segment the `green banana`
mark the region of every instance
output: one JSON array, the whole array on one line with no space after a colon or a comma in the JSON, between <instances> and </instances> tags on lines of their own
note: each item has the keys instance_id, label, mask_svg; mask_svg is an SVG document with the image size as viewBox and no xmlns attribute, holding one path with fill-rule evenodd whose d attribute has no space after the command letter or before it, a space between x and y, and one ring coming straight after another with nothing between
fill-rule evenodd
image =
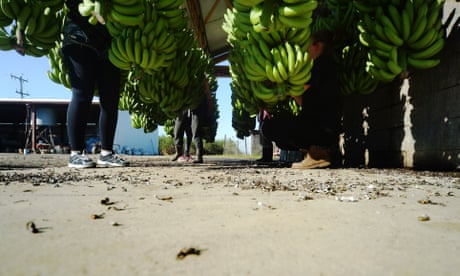
<instances>
[{"instance_id":1,"label":"green banana","mask_svg":"<svg viewBox=\"0 0 460 276\"><path fill-rule=\"evenodd\" d=\"M397 35L393 30L394 29L389 28L386 26L385 25L384 30L385 35L392 44L398 47L402 46L404 44L404 40Z\"/></svg>"},{"instance_id":2,"label":"green banana","mask_svg":"<svg viewBox=\"0 0 460 276\"><path fill-rule=\"evenodd\" d=\"M385 61L383 60L378 56L372 52L369 52L368 54L369 58L368 58L371 63L376 67L380 69L383 68L387 68L387 65Z\"/></svg>"},{"instance_id":3,"label":"green banana","mask_svg":"<svg viewBox=\"0 0 460 276\"><path fill-rule=\"evenodd\" d=\"M306 13L311 12L316 9L318 5L318 1L303 1L305 2L301 2L292 4L280 5L278 8L278 14L282 16L291 17L301 17L305 15Z\"/></svg>"},{"instance_id":4,"label":"green banana","mask_svg":"<svg viewBox=\"0 0 460 276\"><path fill-rule=\"evenodd\" d=\"M404 10L405 10L408 16L409 22L411 24L415 23L414 22L415 14L415 8L413 4L413 1L406 1L405 4Z\"/></svg>"},{"instance_id":5,"label":"green banana","mask_svg":"<svg viewBox=\"0 0 460 276\"><path fill-rule=\"evenodd\" d=\"M388 11L389 17L394 25L397 32L397 33L401 34L402 33L403 25L401 15L399 10L393 5L388 5L387 9Z\"/></svg>"},{"instance_id":6,"label":"green banana","mask_svg":"<svg viewBox=\"0 0 460 276\"><path fill-rule=\"evenodd\" d=\"M144 9L145 9L143 4L142 1L136 1L131 4L116 2L112 2L111 9L115 10L117 13L122 14L126 16L132 16L136 17L144 13Z\"/></svg>"},{"instance_id":7,"label":"green banana","mask_svg":"<svg viewBox=\"0 0 460 276\"><path fill-rule=\"evenodd\" d=\"M378 49L380 49L384 51L389 51L391 50L393 46L390 44L378 39L373 35L371 34L369 37L369 45Z\"/></svg>"},{"instance_id":8,"label":"green banana","mask_svg":"<svg viewBox=\"0 0 460 276\"><path fill-rule=\"evenodd\" d=\"M409 53L409 57L413 58L414 59L425 59L430 58L437 54L443 49L445 41L443 38L441 38L436 40L433 44L423 50L416 52Z\"/></svg>"},{"instance_id":9,"label":"green banana","mask_svg":"<svg viewBox=\"0 0 460 276\"><path fill-rule=\"evenodd\" d=\"M435 28L432 28L424 34L423 35L420 39L415 42L411 43L413 44L408 45L411 49L416 50L421 50L430 46L434 41L437 37L437 32Z\"/></svg>"},{"instance_id":10,"label":"green banana","mask_svg":"<svg viewBox=\"0 0 460 276\"><path fill-rule=\"evenodd\" d=\"M273 72L273 65L270 61L266 60L265 61L265 73L269 81L270 80L272 82L277 82L277 80L274 75Z\"/></svg>"},{"instance_id":11,"label":"green banana","mask_svg":"<svg viewBox=\"0 0 460 276\"><path fill-rule=\"evenodd\" d=\"M273 48L272 51L274 63L283 81L287 80L289 77L289 76L284 66L283 59L281 55L281 53L278 48Z\"/></svg>"},{"instance_id":12,"label":"green banana","mask_svg":"<svg viewBox=\"0 0 460 276\"><path fill-rule=\"evenodd\" d=\"M280 15L279 14L278 18L282 24L283 24L287 27L298 28L308 28L309 26L312 22L313 21L311 16L307 16L307 17L304 16L288 17Z\"/></svg>"},{"instance_id":13,"label":"green banana","mask_svg":"<svg viewBox=\"0 0 460 276\"><path fill-rule=\"evenodd\" d=\"M108 13L109 19L113 20L124 25L129 26L139 26L142 22L143 18L143 14L133 15L128 15L120 13L114 9L113 8L108 11Z\"/></svg>"},{"instance_id":14,"label":"green banana","mask_svg":"<svg viewBox=\"0 0 460 276\"><path fill-rule=\"evenodd\" d=\"M388 38L385 32L384 27L380 24L376 22L376 23L374 27L374 33L377 38L386 42L387 43L391 43L391 39Z\"/></svg>"},{"instance_id":15,"label":"green banana","mask_svg":"<svg viewBox=\"0 0 460 276\"><path fill-rule=\"evenodd\" d=\"M184 2L184 0L174 0L176 1L168 0L160 0L155 3L155 8L160 9L158 10L167 9L177 8L180 7Z\"/></svg>"},{"instance_id":16,"label":"green banana","mask_svg":"<svg viewBox=\"0 0 460 276\"><path fill-rule=\"evenodd\" d=\"M375 11L375 7L370 5L367 5L367 3L362 3L359 1L353 1L353 4L358 11L364 13L373 13Z\"/></svg>"},{"instance_id":17,"label":"green banana","mask_svg":"<svg viewBox=\"0 0 460 276\"><path fill-rule=\"evenodd\" d=\"M369 33L363 32L361 32L358 37L361 44L366 47L371 47L370 40L371 37L370 37Z\"/></svg>"},{"instance_id":18,"label":"green banana","mask_svg":"<svg viewBox=\"0 0 460 276\"><path fill-rule=\"evenodd\" d=\"M383 26L389 29L396 34L398 34L398 30L397 29L393 23L386 15L382 13L383 14L377 15L377 20L381 22L382 26ZM380 8L380 6L378 10L382 10Z\"/></svg>"},{"instance_id":19,"label":"green banana","mask_svg":"<svg viewBox=\"0 0 460 276\"><path fill-rule=\"evenodd\" d=\"M287 58L288 70L290 73L291 75L295 70L295 61L296 55L294 51L294 49L289 42L290 41L286 41L284 46L286 50L287 54Z\"/></svg>"},{"instance_id":20,"label":"green banana","mask_svg":"<svg viewBox=\"0 0 460 276\"><path fill-rule=\"evenodd\" d=\"M416 24L415 25L415 29L412 33L407 41L407 43L409 46L415 42L422 36L425 31L425 29L427 22L426 18L425 18L421 20Z\"/></svg>"},{"instance_id":21,"label":"green banana","mask_svg":"<svg viewBox=\"0 0 460 276\"><path fill-rule=\"evenodd\" d=\"M403 71L401 67L394 61L392 60L388 60L386 66L394 75L398 75Z\"/></svg>"},{"instance_id":22,"label":"green banana","mask_svg":"<svg viewBox=\"0 0 460 276\"><path fill-rule=\"evenodd\" d=\"M409 55L407 59L408 63L408 64L417 69L428 69L432 68L436 66L440 63L440 59L418 59L414 58Z\"/></svg>"},{"instance_id":23,"label":"green banana","mask_svg":"<svg viewBox=\"0 0 460 276\"><path fill-rule=\"evenodd\" d=\"M404 9L403 11L402 9L401 20L402 22L401 36L404 41L406 41L409 39L411 32L411 22L408 13L406 9ZM409 1L408 1L406 2L411 2Z\"/></svg>"}]
</instances>

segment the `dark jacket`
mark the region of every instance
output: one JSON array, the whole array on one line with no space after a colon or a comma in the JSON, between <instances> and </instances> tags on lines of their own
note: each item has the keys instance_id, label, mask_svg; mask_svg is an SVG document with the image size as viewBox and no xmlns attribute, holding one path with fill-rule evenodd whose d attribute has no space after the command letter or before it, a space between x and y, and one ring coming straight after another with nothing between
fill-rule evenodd
<instances>
[{"instance_id":1,"label":"dark jacket","mask_svg":"<svg viewBox=\"0 0 460 276\"><path fill-rule=\"evenodd\" d=\"M78 5L83 1L77 0L66 0L66 4L68 9L64 30L64 34L63 47L73 44L77 44L89 47L102 52L106 51L110 47L111 41L111 37L105 26L99 23L95 25L90 24L88 21L88 17L83 17L78 10Z\"/></svg>"}]
</instances>

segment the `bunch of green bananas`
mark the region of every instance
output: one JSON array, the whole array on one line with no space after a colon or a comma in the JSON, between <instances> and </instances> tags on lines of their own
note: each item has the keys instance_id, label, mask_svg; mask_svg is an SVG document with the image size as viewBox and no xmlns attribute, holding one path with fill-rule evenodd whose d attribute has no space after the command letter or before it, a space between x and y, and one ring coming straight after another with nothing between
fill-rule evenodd
<instances>
[{"instance_id":1,"label":"bunch of green bananas","mask_svg":"<svg viewBox=\"0 0 460 276\"><path fill-rule=\"evenodd\" d=\"M172 10L165 11L159 9L151 3L145 2L144 10L145 12L142 23L137 26L123 26L123 24L118 24L118 29L116 23L107 25L108 29L111 34L117 34L113 39L111 47L109 51L109 58L114 65L124 70L130 70L134 67L140 67L144 72L151 73L165 67L169 66L172 61L176 56L178 46L176 33L180 33L183 29L177 30L169 28L171 18L176 18L172 16ZM183 13L183 10L178 8L179 13ZM168 17L171 13L172 17Z\"/></svg>"},{"instance_id":2,"label":"bunch of green bananas","mask_svg":"<svg viewBox=\"0 0 460 276\"><path fill-rule=\"evenodd\" d=\"M10 50L15 49L19 54L40 57L45 55L55 46L55 42L59 40L63 21L63 14L61 11L64 6L64 0L38 0L33 2L25 0L0 0L0 21L2 28L0 34L0 49L5 50ZM4 27L10 30L9 35L3 28Z\"/></svg>"},{"instance_id":3,"label":"bunch of green bananas","mask_svg":"<svg viewBox=\"0 0 460 276\"><path fill-rule=\"evenodd\" d=\"M47 72L49 79L58 84L60 84L69 89L71 88L71 86L68 74L67 75L67 70L63 61L63 57L62 53L61 48L56 46L56 47L52 48L47 55L49 62L50 68Z\"/></svg>"},{"instance_id":4,"label":"bunch of green bananas","mask_svg":"<svg viewBox=\"0 0 460 276\"><path fill-rule=\"evenodd\" d=\"M352 0L353 4L360 13L373 13L376 11L377 7L387 6L389 4L399 5L401 1L399 0Z\"/></svg>"},{"instance_id":5,"label":"bunch of green bananas","mask_svg":"<svg viewBox=\"0 0 460 276\"><path fill-rule=\"evenodd\" d=\"M311 28L313 33L322 30L328 30L335 34L335 38L334 45L338 48L342 49L345 45L349 45L353 43L357 34L356 24L358 17L357 11L353 4L353 2L348 0L325 0L318 6L313 15L313 20Z\"/></svg>"},{"instance_id":6,"label":"bunch of green bananas","mask_svg":"<svg viewBox=\"0 0 460 276\"><path fill-rule=\"evenodd\" d=\"M144 4L142 0L113 0L109 1L105 0L83 0L78 6L80 14L85 17L88 17L88 22L94 25L98 23L104 24L108 21L116 22L128 26L137 26L141 24L144 14Z\"/></svg>"},{"instance_id":7,"label":"bunch of green bananas","mask_svg":"<svg viewBox=\"0 0 460 276\"><path fill-rule=\"evenodd\" d=\"M150 0L154 5L155 9L159 11L160 15L166 18L168 22L169 28L178 31L188 27L188 19L185 15L186 13L184 9L180 7L184 5L184 0Z\"/></svg>"},{"instance_id":8,"label":"bunch of green bananas","mask_svg":"<svg viewBox=\"0 0 460 276\"><path fill-rule=\"evenodd\" d=\"M168 1L164 0L160 1L150 0L152 1L143 1L144 7L144 15L141 23L135 26L113 21L109 16L106 26L113 38L111 47L109 51L109 59L118 67L127 73L127 82L122 93L120 108L135 113L144 114L133 116L133 125L137 127L145 124L145 119L161 124L167 119L175 118L182 110L196 107L202 98L203 92L203 84L206 77L210 75L207 71L213 65L208 55L201 49L197 47L197 42L192 31L188 28L184 10L180 8L185 0ZM158 111L152 112L150 107L155 107ZM127 95L136 100L127 100ZM160 116L160 121L154 116Z\"/></svg>"},{"instance_id":9,"label":"bunch of green bananas","mask_svg":"<svg viewBox=\"0 0 460 276\"><path fill-rule=\"evenodd\" d=\"M255 129L256 123L256 118L255 114L250 114L244 106L244 104L241 100L236 94L232 94L231 98L232 104L232 126L236 133L237 138L242 139L246 137L250 136L251 132Z\"/></svg>"},{"instance_id":10,"label":"bunch of green bananas","mask_svg":"<svg viewBox=\"0 0 460 276\"><path fill-rule=\"evenodd\" d=\"M167 24L165 19L158 17L156 22L150 21L143 29L140 27L126 27L118 36L113 39L111 47L109 51L109 58L112 63L119 68L125 70L130 70L134 67L138 66L146 72L151 72L167 66L175 58L177 43L175 36L170 34L166 28Z\"/></svg>"},{"instance_id":11,"label":"bunch of green bananas","mask_svg":"<svg viewBox=\"0 0 460 276\"><path fill-rule=\"evenodd\" d=\"M367 51L358 41L354 44L343 48L341 57L338 62L339 66L339 80L341 93L345 95L358 94L364 94L364 95L373 93L380 82L366 72L365 67L367 59Z\"/></svg>"},{"instance_id":12,"label":"bunch of green bananas","mask_svg":"<svg viewBox=\"0 0 460 276\"><path fill-rule=\"evenodd\" d=\"M140 93L136 90L137 86L130 82L125 82L120 96L119 109L128 111L130 114L132 127L138 129L143 129L145 133L152 132L157 129L158 125L163 124L167 119L167 117L158 106L158 104L143 103L140 99Z\"/></svg>"},{"instance_id":13,"label":"bunch of green bananas","mask_svg":"<svg viewBox=\"0 0 460 276\"><path fill-rule=\"evenodd\" d=\"M136 106L154 106L161 111L161 117L171 119L179 115L183 110L192 109L198 106L203 98L205 89L204 84L207 79L216 79L211 69L213 65L210 58L202 49L196 48L193 49L189 48L188 51L178 50L177 58L173 60L171 65L160 70L144 75L136 81L127 81L124 94L135 95L136 101L126 102L121 108L131 110L132 113L134 109L130 107L130 104L136 104ZM150 120L158 121L155 117ZM155 115L156 113L149 112L149 114ZM216 131L216 125L212 130Z\"/></svg>"},{"instance_id":14,"label":"bunch of green bananas","mask_svg":"<svg viewBox=\"0 0 460 276\"><path fill-rule=\"evenodd\" d=\"M131 113L130 115L132 127L138 129L142 128L146 134L154 131L158 128L158 124L151 120L147 114L143 113Z\"/></svg>"},{"instance_id":15,"label":"bunch of green bananas","mask_svg":"<svg viewBox=\"0 0 460 276\"><path fill-rule=\"evenodd\" d=\"M243 1L239 1L241 5L251 7L249 14L250 21L255 31L258 32L270 30L277 30L280 28L303 28L311 23L313 11L318 7L318 1L314 0L285 0L281 1L275 0L265 0L260 2L257 4L248 6L248 4Z\"/></svg>"},{"instance_id":16,"label":"bunch of green bananas","mask_svg":"<svg viewBox=\"0 0 460 276\"><path fill-rule=\"evenodd\" d=\"M307 0L291 0L281 1L269 0L267 1L246 1L235 1L233 9L228 9L224 19L223 29L228 33L228 42L232 47L229 57L232 80L232 91L250 114L256 114L258 110L263 108L271 110L276 108L277 104L292 96L302 95L304 91L304 84L310 79L313 62L307 52L311 33L310 29L311 17L318 4L317 1Z\"/></svg>"},{"instance_id":17,"label":"bunch of green bananas","mask_svg":"<svg viewBox=\"0 0 460 276\"><path fill-rule=\"evenodd\" d=\"M209 80L208 88L217 89L217 82L213 73L210 69L213 65L208 55L201 49L197 48L197 42L192 31L188 27L188 19L183 5L185 0L84 0L79 6L79 11L91 24L104 23L112 37L112 42L109 52L109 58L113 64L122 70L122 89L119 108L133 113L133 125L144 128L144 132L150 132L167 119L175 117L181 110L197 106L202 98L204 81ZM61 33L67 9L63 0L0 0L0 50L21 49L25 55L44 56L49 57L50 69L47 74L52 81L70 87L68 76L61 55Z\"/></svg>"},{"instance_id":18,"label":"bunch of green bananas","mask_svg":"<svg viewBox=\"0 0 460 276\"><path fill-rule=\"evenodd\" d=\"M234 5L232 9L227 9L224 15L224 21L222 27L227 35L227 41L231 47L235 47L234 43L236 43L239 41L247 39L247 34L253 29L249 14L252 7L239 4L239 1L234 1Z\"/></svg>"},{"instance_id":19,"label":"bunch of green bananas","mask_svg":"<svg viewBox=\"0 0 460 276\"><path fill-rule=\"evenodd\" d=\"M354 2L360 12L362 19L358 25L360 33L359 38L361 43L370 49L367 66L368 72L375 78L384 82L390 82L397 77L404 78L408 77L410 67L417 69L426 69L431 68L439 64L440 60L434 57L443 49L445 32L442 26L441 12L445 0L394 0L386 1L386 5L370 5L364 9L364 3L359 1Z\"/></svg>"}]
</instances>

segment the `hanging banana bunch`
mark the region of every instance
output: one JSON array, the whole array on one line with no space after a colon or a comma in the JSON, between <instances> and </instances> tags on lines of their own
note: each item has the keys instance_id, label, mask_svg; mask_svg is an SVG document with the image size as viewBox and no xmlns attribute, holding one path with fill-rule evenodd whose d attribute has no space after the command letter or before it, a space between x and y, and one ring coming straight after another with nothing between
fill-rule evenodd
<instances>
[{"instance_id":1,"label":"hanging banana bunch","mask_svg":"<svg viewBox=\"0 0 460 276\"><path fill-rule=\"evenodd\" d=\"M237 138L242 139L251 135L251 132L255 129L256 123L256 116L247 111L247 108L244 107L244 104L236 94L232 94L231 98L232 104L232 126L236 133Z\"/></svg>"},{"instance_id":2,"label":"hanging banana bunch","mask_svg":"<svg viewBox=\"0 0 460 276\"><path fill-rule=\"evenodd\" d=\"M410 0L404 1L400 0L376 1L371 2L354 0L354 4L359 11L361 19L358 25L360 42L369 49L368 61L366 70L376 79L387 83L397 78L408 78L410 69L428 69L436 66L441 62L436 56L443 48L445 41L445 31L442 25L442 8L445 0Z\"/></svg>"},{"instance_id":3,"label":"hanging banana bunch","mask_svg":"<svg viewBox=\"0 0 460 276\"><path fill-rule=\"evenodd\" d=\"M24 0L0 0L0 24L2 28L0 32L0 49L5 50L15 50L21 55L26 55L36 57L44 56L54 47L56 42L60 40L61 29L63 21L63 12L61 12L64 6L64 0L39 0L32 2ZM10 29L10 33L6 32L6 28Z\"/></svg>"},{"instance_id":4,"label":"hanging banana bunch","mask_svg":"<svg viewBox=\"0 0 460 276\"><path fill-rule=\"evenodd\" d=\"M132 128L141 129L146 133L155 131L159 125L163 124L167 118L166 116L158 106L157 104L145 103L140 100L140 94L137 90L138 86L130 82L125 82L120 97L119 105L119 109L128 111L130 114Z\"/></svg>"},{"instance_id":5,"label":"hanging banana bunch","mask_svg":"<svg viewBox=\"0 0 460 276\"><path fill-rule=\"evenodd\" d=\"M343 48L341 58L339 62L339 80L341 93L345 95L357 94L361 94L365 95L373 93L376 89L379 83L379 81L375 79L365 70L367 59L367 51L358 41L356 43L350 46L346 46Z\"/></svg>"},{"instance_id":6,"label":"hanging banana bunch","mask_svg":"<svg viewBox=\"0 0 460 276\"><path fill-rule=\"evenodd\" d=\"M109 21L115 22L127 26L137 26L142 24L144 13L144 0L113 0L109 1L103 0L84 0L79 5L79 11L82 16L88 17L88 22L94 25L98 23L105 24Z\"/></svg>"},{"instance_id":7,"label":"hanging banana bunch","mask_svg":"<svg viewBox=\"0 0 460 276\"><path fill-rule=\"evenodd\" d=\"M135 74L134 78L140 78L142 72L151 73L165 67L169 66L172 61L175 57L177 52L177 43L176 36L170 31L168 20L164 17L160 15L160 11L155 8L152 4L146 1L143 9L145 13L140 25L129 26L121 22L110 24L107 26L111 34L116 35L113 39L111 47L109 51L109 59L114 65L123 70L140 72Z\"/></svg>"},{"instance_id":8,"label":"hanging banana bunch","mask_svg":"<svg viewBox=\"0 0 460 276\"><path fill-rule=\"evenodd\" d=\"M63 57L61 49L58 45L56 47L52 48L49 52L47 56L49 61L50 70L47 71L47 76L48 74L49 79L58 84L60 84L69 89L71 89L71 86L68 74L63 61Z\"/></svg>"},{"instance_id":9,"label":"hanging banana bunch","mask_svg":"<svg viewBox=\"0 0 460 276\"><path fill-rule=\"evenodd\" d=\"M232 47L229 57L232 80L232 92L238 100L250 114L255 115L259 109L263 108L274 112L278 107L278 103L292 96L297 96L303 94L304 84L310 79L313 62L306 51L310 40L312 18L313 12L318 5L318 1L310 0L282 1L272 0L259 1L241 0L235 0L233 9L227 11L223 28L227 32L229 43Z\"/></svg>"}]
</instances>

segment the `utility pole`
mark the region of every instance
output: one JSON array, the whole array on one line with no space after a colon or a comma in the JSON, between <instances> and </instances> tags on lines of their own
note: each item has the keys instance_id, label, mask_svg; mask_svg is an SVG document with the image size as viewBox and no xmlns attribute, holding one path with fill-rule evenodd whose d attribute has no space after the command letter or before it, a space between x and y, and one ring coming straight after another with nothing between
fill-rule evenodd
<instances>
[{"instance_id":1,"label":"utility pole","mask_svg":"<svg viewBox=\"0 0 460 276\"><path fill-rule=\"evenodd\" d=\"M19 80L20 84L20 91L16 90L16 93L20 94L21 98L21 99L25 97L23 96L29 96L29 94L24 92L23 89L23 83L28 81L22 77L22 75L18 77L18 76L11 74L11 78L14 79Z\"/></svg>"}]
</instances>

